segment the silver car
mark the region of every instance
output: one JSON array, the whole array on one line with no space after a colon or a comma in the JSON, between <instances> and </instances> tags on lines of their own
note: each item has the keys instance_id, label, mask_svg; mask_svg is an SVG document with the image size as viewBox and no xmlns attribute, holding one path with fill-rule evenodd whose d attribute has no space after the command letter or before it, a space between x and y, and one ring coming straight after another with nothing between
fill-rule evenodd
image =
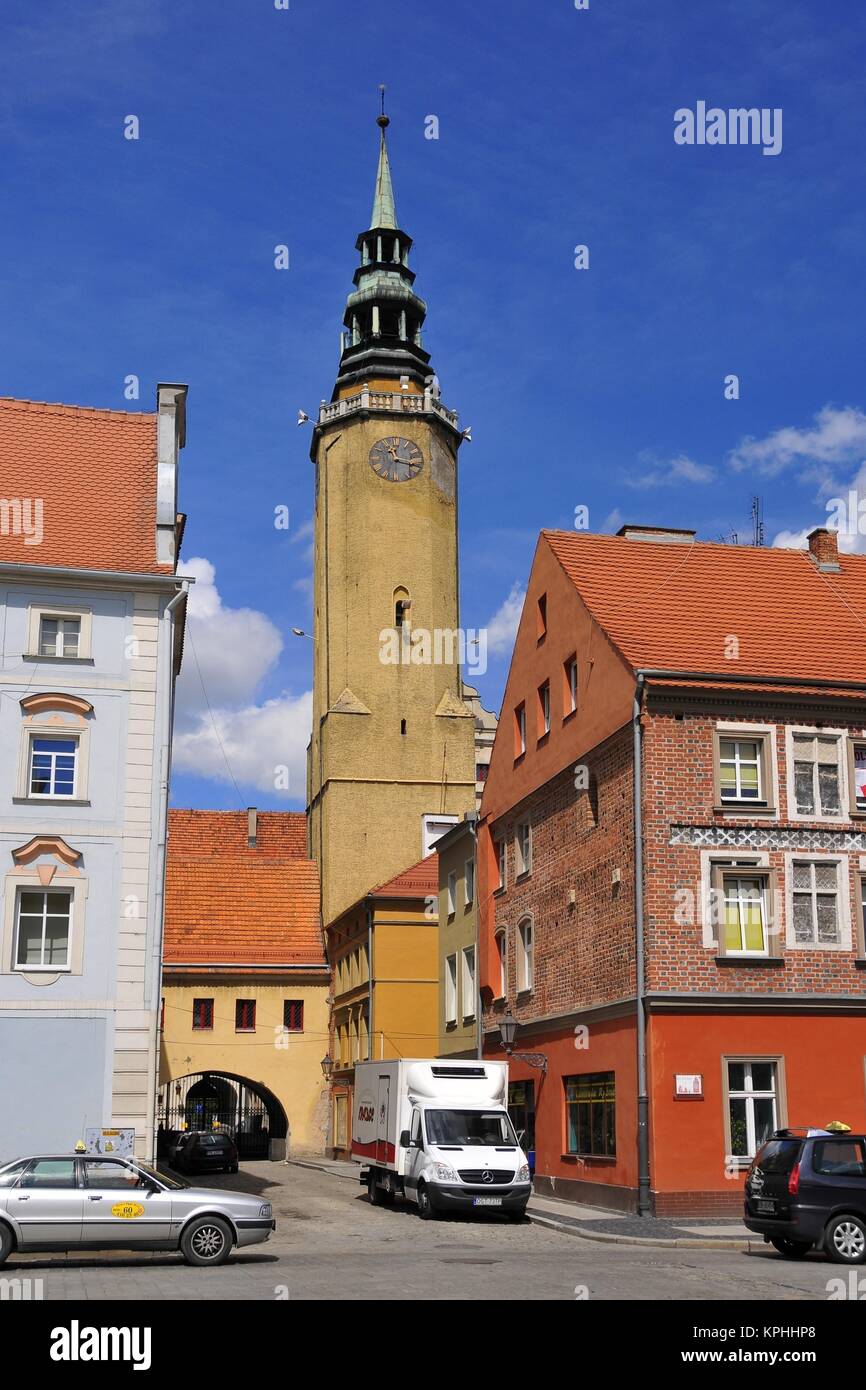
<instances>
[{"instance_id":1,"label":"silver car","mask_svg":"<svg viewBox=\"0 0 866 1390\"><path fill-rule=\"evenodd\" d=\"M219 1265L227 1259L233 1247L265 1242L275 1228L271 1204L254 1195L192 1186L134 1159L83 1154L27 1157L0 1166L0 1266L12 1252L115 1248L127 1250L180 1250L188 1263L200 1266Z\"/></svg>"}]
</instances>

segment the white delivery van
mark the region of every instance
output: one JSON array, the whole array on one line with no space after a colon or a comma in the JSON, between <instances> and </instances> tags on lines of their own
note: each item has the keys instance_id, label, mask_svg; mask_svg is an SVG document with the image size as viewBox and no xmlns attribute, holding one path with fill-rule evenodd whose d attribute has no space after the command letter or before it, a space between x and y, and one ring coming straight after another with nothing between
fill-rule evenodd
<instances>
[{"instance_id":1,"label":"white delivery van","mask_svg":"<svg viewBox=\"0 0 866 1390\"><path fill-rule=\"evenodd\" d=\"M360 1174L374 1204L389 1204L398 1196L416 1204L420 1215L427 1220L443 1211L502 1210L515 1220L522 1219L531 1192L529 1167L506 1110L508 1069L506 1063L484 1060L402 1059L356 1063L352 1126L352 1157L365 1166Z\"/></svg>"}]
</instances>

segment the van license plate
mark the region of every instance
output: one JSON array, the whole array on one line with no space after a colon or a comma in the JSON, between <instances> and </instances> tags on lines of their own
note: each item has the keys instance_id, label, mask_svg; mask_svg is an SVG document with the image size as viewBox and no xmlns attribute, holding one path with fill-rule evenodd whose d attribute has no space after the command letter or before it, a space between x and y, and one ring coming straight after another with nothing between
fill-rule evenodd
<instances>
[{"instance_id":1,"label":"van license plate","mask_svg":"<svg viewBox=\"0 0 866 1390\"><path fill-rule=\"evenodd\" d=\"M758 1212L773 1214L776 1212L776 1201L773 1199L758 1199L756 1204Z\"/></svg>"},{"instance_id":2,"label":"van license plate","mask_svg":"<svg viewBox=\"0 0 866 1390\"><path fill-rule=\"evenodd\" d=\"M473 1206L501 1206L502 1202L502 1197L485 1197L475 1197L473 1200Z\"/></svg>"}]
</instances>

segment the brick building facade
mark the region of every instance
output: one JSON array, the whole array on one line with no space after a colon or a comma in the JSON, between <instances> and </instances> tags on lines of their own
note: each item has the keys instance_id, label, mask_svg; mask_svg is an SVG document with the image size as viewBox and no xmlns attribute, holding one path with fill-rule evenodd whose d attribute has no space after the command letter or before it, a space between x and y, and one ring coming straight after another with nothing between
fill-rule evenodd
<instances>
[{"instance_id":1,"label":"brick building facade","mask_svg":"<svg viewBox=\"0 0 866 1390\"><path fill-rule=\"evenodd\" d=\"M519 1024L513 1051L543 1054L548 1069L512 1060L512 1086L521 1090L521 1119L533 1108L537 1187L606 1206L717 1213L739 1208L744 1168L763 1134L786 1123L866 1122L866 995L862 905L865 879L866 660L846 638L841 615L866 599L866 559L837 556L825 533L811 539L810 553L697 544L690 533L630 533L615 538L542 533L530 579L479 824L480 957L486 1053L502 1056L498 1022L509 1013ZM645 1050L646 1147L639 1151L639 1033ZM635 747L638 752L640 817L635 814ZM644 889L636 894L636 864L640 863Z\"/></svg>"}]
</instances>

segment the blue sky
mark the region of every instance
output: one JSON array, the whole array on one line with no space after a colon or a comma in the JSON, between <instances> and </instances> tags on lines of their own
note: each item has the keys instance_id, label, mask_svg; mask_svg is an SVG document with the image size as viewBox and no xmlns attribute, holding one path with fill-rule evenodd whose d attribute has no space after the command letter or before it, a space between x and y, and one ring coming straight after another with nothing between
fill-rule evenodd
<instances>
[{"instance_id":1,"label":"blue sky","mask_svg":"<svg viewBox=\"0 0 866 1390\"><path fill-rule=\"evenodd\" d=\"M183 559L201 561L192 636L237 788L229 778L190 659L183 680L174 803L206 806L302 804L301 757L309 717L310 645L289 630L311 625L309 533L312 496L309 433L294 420L332 392L340 321L355 262L354 239L368 221L376 157L378 82L388 83L389 137L400 224L416 239L412 263L429 310L426 337L446 400L474 430L460 457L462 623L491 628L491 666L479 683L487 704L498 708L519 595L540 527L571 527L576 506L588 506L591 530L614 529L623 520L696 527L702 538L749 537L751 494L761 493L768 544L826 520L828 497L856 485L866 453L863 329L866 12L853 0L819 8L808 0L755 0L688 7L670 0L594 0L580 12L571 0L372 5L344 0L261 0L70 4L5 0L0 51L2 394L123 409L125 377L141 378L140 408L151 409L158 379L190 383L188 445L182 456L182 504L189 516ZM707 106L782 108L783 150L771 158L755 146L680 146L673 141L675 110ZM293 779L288 800L268 786L273 744L284 744ZM275 244L289 245L290 270L273 269ZM290 507L290 532L272 526L277 505ZM139 117L140 139L123 139L124 117ZM589 246L589 270L574 269L575 245ZM739 376L740 399L725 400L724 378ZM427 116L439 117L439 140L425 139Z\"/></svg>"}]
</instances>

